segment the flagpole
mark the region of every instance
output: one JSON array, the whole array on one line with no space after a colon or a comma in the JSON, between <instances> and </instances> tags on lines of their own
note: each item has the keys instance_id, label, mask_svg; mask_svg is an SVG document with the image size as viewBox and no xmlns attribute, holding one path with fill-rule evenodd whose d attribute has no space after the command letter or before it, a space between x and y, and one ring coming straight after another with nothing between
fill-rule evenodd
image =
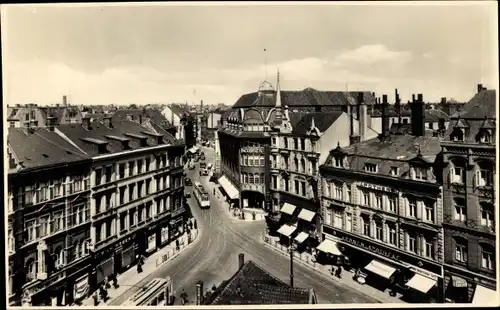
<instances>
[{"instance_id":1,"label":"flagpole","mask_svg":"<svg viewBox=\"0 0 500 310\"><path fill-rule=\"evenodd\" d=\"M265 62L265 79L267 82L267 52L266 54L267 50L265 47L264 52L264 54L265 58L264 56L265 60L264 58Z\"/></svg>"}]
</instances>

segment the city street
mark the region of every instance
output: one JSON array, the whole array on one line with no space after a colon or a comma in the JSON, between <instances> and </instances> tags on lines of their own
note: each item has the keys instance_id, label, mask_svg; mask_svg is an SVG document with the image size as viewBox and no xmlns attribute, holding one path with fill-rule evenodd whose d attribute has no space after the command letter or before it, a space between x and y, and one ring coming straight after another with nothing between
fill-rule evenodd
<instances>
[{"instance_id":1,"label":"city street","mask_svg":"<svg viewBox=\"0 0 500 310\"><path fill-rule=\"evenodd\" d=\"M275 276L288 283L289 279L289 259L263 244L261 239L265 228L265 221L249 222L231 220L227 212L222 209L228 207L216 198L208 185L208 176L200 177L198 171L199 163L194 170L187 170L187 176L194 180L200 180L202 184L206 186L211 197L211 209L201 210L192 194L188 200L193 216L197 219L200 235L193 246L187 249L175 259L160 267L153 273L113 301L111 305L119 305L153 278L170 276L173 280L175 293L177 298L176 305L179 301L179 295L183 289L187 292L190 303L194 303L195 297L196 282L200 280L204 282L204 290L211 289L212 285L217 285L232 276L238 267L238 253L245 253L245 260L253 260ZM378 303L378 301L360 292L345 286L321 274L315 272L300 264L295 264L295 286L305 288L314 288L320 303ZM205 153L207 163L214 163L213 149L201 148ZM191 191L191 187L186 187L187 191Z\"/></svg>"}]
</instances>

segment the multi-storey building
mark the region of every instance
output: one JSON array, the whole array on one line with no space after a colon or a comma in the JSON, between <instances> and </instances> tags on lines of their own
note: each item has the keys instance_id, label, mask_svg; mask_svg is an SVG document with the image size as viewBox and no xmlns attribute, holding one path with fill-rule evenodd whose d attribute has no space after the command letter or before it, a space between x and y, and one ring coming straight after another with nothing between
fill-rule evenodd
<instances>
[{"instance_id":1,"label":"multi-storey building","mask_svg":"<svg viewBox=\"0 0 500 310\"><path fill-rule=\"evenodd\" d=\"M442 266L444 253L442 224L442 158L440 144L440 138L425 130L423 97L419 95L417 100L412 103L412 134L389 135L389 126L388 104L384 95L382 133L379 137L356 143L344 148L339 146L332 150L325 163L320 168L323 179L323 241L318 248L319 258L322 253L327 253L333 264L342 264L349 268L358 268L363 271L368 283L377 286L382 289L395 288L395 283L407 288L405 297L413 297L420 301L428 298L436 300L442 300Z\"/></svg>"},{"instance_id":2,"label":"multi-storey building","mask_svg":"<svg viewBox=\"0 0 500 310\"><path fill-rule=\"evenodd\" d=\"M111 118L105 118L103 122L92 122L84 117L82 124L69 124L54 126L54 121L45 129L12 129L9 138L13 164L24 167L38 159L44 164L26 172L22 170L8 178L12 193L20 193L13 200L14 209L12 230L15 235L12 275L15 280L12 287L18 298L23 297L25 302L40 305L55 303L60 305L69 304L83 297L103 282L106 277L113 277L135 263L137 254L147 255L175 239L184 229L183 167L182 158L184 146L160 128L154 130L130 120L113 122ZM71 163L77 159L84 162L78 166ZM26 270L28 275L19 275L21 270Z\"/></svg>"},{"instance_id":3,"label":"multi-storey building","mask_svg":"<svg viewBox=\"0 0 500 310\"><path fill-rule=\"evenodd\" d=\"M9 128L7 145L9 161L8 184L8 243L9 268L7 286L10 305L62 305L86 293L86 278L92 265L89 253L90 235L90 172L88 168L92 162L86 154L54 132L44 128Z\"/></svg>"},{"instance_id":4,"label":"multi-storey building","mask_svg":"<svg viewBox=\"0 0 500 310\"><path fill-rule=\"evenodd\" d=\"M90 122L85 117L82 125L64 125L57 128L57 132L92 158L91 179L92 197L90 207L92 222L90 229L90 249L93 254L95 269L90 278L90 287L95 287L105 279L123 271L134 262L137 254L147 255L164 245L179 234L183 227L185 212L183 194L183 170L182 157L185 145L180 144L168 133L159 129L146 128L135 121L121 121L113 122L111 118L107 118L102 122Z\"/></svg>"},{"instance_id":5,"label":"multi-storey building","mask_svg":"<svg viewBox=\"0 0 500 310\"><path fill-rule=\"evenodd\" d=\"M482 85L478 85L478 91L472 99L463 107L461 111L452 116L450 126L445 135L442 144L446 166L443 171L444 187L443 199L444 203L445 263L444 269L447 288L445 297L456 302L486 301L496 294L496 239L495 230L498 213L495 201L496 157L496 90L486 90Z\"/></svg>"},{"instance_id":6,"label":"multi-storey building","mask_svg":"<svg viewBox=\"0 0 500 310\"><path fill-rule=\"evenodd\" d=\"M278 82L276 91L269 82L265 81L259 87L258 91L241 96L233 106L231 114L227 117L223 116L221 120L222 128L216 133L220 152L221 174L220 183L232 201L240 206L261 207L270 210L272 201L270 188L270 157L271 136L282 127L281 122L282 111L286 106L290 115L297 113L347 111L348 99L352 97L350 92L318 91L310 88L300 91L280 91ZM367 106L373 105L373 93L364 92ZM250 180L250 174L254 176ZM256 183L254 178L258 176Z\"/></svg>"}]
</instances>

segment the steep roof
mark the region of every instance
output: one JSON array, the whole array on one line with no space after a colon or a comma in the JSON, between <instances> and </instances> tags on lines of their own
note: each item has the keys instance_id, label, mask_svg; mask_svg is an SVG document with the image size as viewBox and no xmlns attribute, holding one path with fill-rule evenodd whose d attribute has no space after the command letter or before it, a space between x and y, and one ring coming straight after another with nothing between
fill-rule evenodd
<instances>
[{"instance_id":1,"label":"steep roof","mask_svg":"<svg viewBox=\"0 0 500 310\"><path fill-rule=\"evenodd\" d=\"M252 261L248 261L227 281L223 282L215 292L205 301L205 305L224 305L247 304L309 304L310 296L310 290L299 288L293 288L272 275Z\"/></svg>"},{"instance_id":2,"label":"steep roof","mask_svg":"<svg viewBox=\"0 0 500 310\"><path fill-rule=\"evenodd\" d=\"M151 108L145 108L143 109L128 109L118 110L111 115L113 121L123 121L127 120L128 115L132 115L136 121L141 117L150 119L153 122L160 126L167 126L164 128L168 128L173 126L161 113L159 110Z\"/></svg>"},{"instance_id":3,"label":"steep roof","mask_svg":"<svg viewBox=\"0 0 500 310\"><path fill-rule=\"evenodd\" d=\"M491 119L496 119L496 90L484 90L475 94L473 98L467 103L463 106L461 110L453 115L452 118L455 118L459 116L464 119L483 119L487 117Z\"/></svg>"},{"instance_id":4,"label":"steep roof","mask_svg":"<svg viewBox=\"0 0 500 310\"><path fill-rule=\"evenodd\" d=\"M336 111L334 112L314 112L303 115L299 122L293 127L293 133L298 134L304 134L310 129L312 120L314 117L314 125L318 128L320 132L324 132L341 116L343 112Z\"/></svg>"},{"instance_id":5,"label":"steep roof","mask_svg":"<svg viewBox=\"0 0 500 310\"><path fill-rule=\"evenodd\" d=\"M20 161L21 169L33 168L79 161L89 158L88 156L70 143L65 140L56 133L50 131L45 128L33 128L31 132L27 133L24 128L9 128L8 133L8 144L15 157Z\"/></svg>"},{"instance_id":6,"label":"steep roof","mask_svg":"<svg viewBox=\"0 0 500 310\"><path fill-rule=\"evenodd\" d=\"M359 92L327 91L320 91L310 88L299 91L281 91L281 98L282 106L296 107L344 105L357 99ZM274 107L276 102L276 92L266 95L259 96L258 92L252 92L241 96L233 106L233 108L258 107ZM365 103L370 104L374 104L374 98L371 92L363 91Z\"/></svg>"},{"instance_id":7,"label":"steep roof","mask_svg":"<svg viewBox=\"0 0 500 310\"><path fill-rule=\"evenodd\" d=\"M180 117L182 117L185 113L189 112L183 108L179 105L175 104L170 104L169 107L173 113Z\"/></svg>"}]
</instances>

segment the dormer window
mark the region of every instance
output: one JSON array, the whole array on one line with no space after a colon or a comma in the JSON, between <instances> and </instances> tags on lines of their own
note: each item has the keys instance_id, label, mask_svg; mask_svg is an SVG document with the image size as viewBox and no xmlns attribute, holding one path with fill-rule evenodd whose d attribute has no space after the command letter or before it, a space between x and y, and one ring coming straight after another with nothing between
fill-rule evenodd
<instances>
[{"instance_id":1,"label":"dormer window","mask_svg":"<svg viewBox=\"0 0 500 310\"><path fill-rule=\"evenodd\" d=\"M376 173L378 170L378 168L376 164L369 163L365 163L364 170L364 171L372 173Z\"/></svg>"},{"instance_id":2,"label":"dormer window","mask_svg":"<svg viewBox=\"0 0 500 310\"><path fill-rule=\"evenodd\" d=\"M478 139L480 143L491 143L492 137L491 131L489 130L484 129L479 132L478 137L480 139Z\"/></svg>"},{"instance_id":3,"label":"dormer window","mask_svg":"<svg viewBox=\"0 0 500 310\"><path fill-rule=\"evenodd\" d=\"M413 168L414 172L414 179L417 180L427 180L427 169L425 168L419 167L415 167Z\"/></svg>"},{"instance_id":4,"label":"dormer window","mask_svg":"<svg viewBox=\"0 0 500 310\"><path fill-rule=\"evenodd\" d=\"M464 130L459 128L455 128L457 129L454 129L450 137L450 138L452 141L463 142L464 140Z\"/></svg>"},{"instance_id":5,"label":"dormer window","mask_svg":"<svg viewBox=\"0 0 500 310\"><path fill-rule=\"evenodd\" d=\"M343 168L344 164L343 166L343 158L341 157L335 157L333 161L334 167L339 168Z\"/></svg>"},{"instance_id":6,"label":"dormer window","mask_svg":"<svg viewBox=\"0 0 500 310\"><path fill-rule=\"evenodd\" d=\"M390 171L390 175L393 176L399 176L399 168L397 167L391 167Z\"/></svg>"}]
</instances>

